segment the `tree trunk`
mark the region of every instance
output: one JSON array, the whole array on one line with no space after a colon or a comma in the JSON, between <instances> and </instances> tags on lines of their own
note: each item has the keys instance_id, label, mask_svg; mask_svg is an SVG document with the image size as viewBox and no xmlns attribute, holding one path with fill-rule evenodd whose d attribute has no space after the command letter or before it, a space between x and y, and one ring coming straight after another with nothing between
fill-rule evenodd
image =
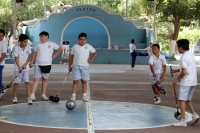
<instances>
[{"instance_id":1,"label":"tree trunk","mask_svg":"<svg viewBox=\"0 0 200 133\"><path fill-rule=\"evenodd\" d=\"M175 17L173 22L174 28L174 33L173 33L171 41L170 46L169 56L172 57L172 56L175 52L176 42L179 34L180 24L180 20L177 16L176 19Z\"/></svg>"}]
</instances>

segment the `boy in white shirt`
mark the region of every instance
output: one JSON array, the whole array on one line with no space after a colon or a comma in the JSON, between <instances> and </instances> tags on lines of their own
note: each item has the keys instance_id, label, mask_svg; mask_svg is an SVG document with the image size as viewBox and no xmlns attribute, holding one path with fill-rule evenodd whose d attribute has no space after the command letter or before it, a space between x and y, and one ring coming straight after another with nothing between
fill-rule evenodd
<instances>
[{"instance_id":1,"label":"boy in white shirt","mask_svg":"<svg viewBox=\"0 0 200 133\"><path fill-rule=\"evenodd\" d=\"M64 64L65 66L68 61L69 57L69 41L65 41L67 42L63 42L63 48L62 46L63 52L62 53L60 65L63 65ZM63 62L66 60L66 63Z\"/></svg>"},{"instance_id":2,"label":"boy in white shirt","mask_svg":"<svg viewBox=\"0 0 200 133\"><path fill-rule=\"evenodd\" d=\"M5 63L5 59L7 51L7 43L4 39L5 35L5 31L2 29L0 29L0 90L3 89L2 80L2 76L3 70ZM4 94L5 94L5 91L7 90L3 90L2 92L1 90L0 97Z\"/></svg>"},{"instance_id":3,"label":"boy in white shirt","mask_svg":"<svg viewBox=\"0 0 200 133\"><path fill-rule=\"evenodd\" d=\"M19 37L19 45L15 47L14 55L15 59L14 70L14 77L17 76L17 77L14 82L13 90L13 94L14 98L13 99L13 103L17 103L17 94L18 84L24 82L28 95L28 104L30 105L32 104L32 100L30 96L30 92L29 77L29 65L31 53L31 49L29 45L27 45L28 43L28 36L24 34L21 34Z\"/></svg>"},{"instance_id":4,"label":"boy in white shirt","mask_svg":"<svg viewBox=\"0 0 200 133\"><path fill-rule=\"evenodd\" d=\"M90 80L89 71L89 63L93 61L95 58L97 54L95 49L89 44L86 43L87 38L87 34L85 33L80 33L78 37L78 44L76 44L72 47L69 60L69 71L72 71L72 78L73 82L72 91L72 95L71 100L75 101L76 99L76 91L78 86L79 80L81 80L82 86L83 96L83 100L84 102L88 102L89 101L87 95L87 81ZM92 54L91 58L89 58L89 55L91 52Z\"/></svg>"},{"instance_id":5,"label":"boy in white shirt","mask_svg":"<svg viewBox=\"0 0 200 133\"><path fill-rule=\"evenodd\" d=\"M164 81L164 77L166 72L166 60L164 56L160 54L160 46L157 44L153 44L152 46L152 50L153 54L151 55L149 59L150 71L149 73L150 81L152 85L152 89L155 95L154 99L152 100L154 100L154 104L160 104L161 102L160 93L157 89L153 84L154 84L154 81L158 81L160 82Z\"/></svg>"},{"instance_id":6,"label":"boy in white shirt","mask_svg":"<svg viewBox=\"0 0 200 133\"><path fill-rule=\"evenodd\" d=\"M41 77L42 77L42 94L41 99L44 100L49 100L46 95L47 83L48 77L49 79L49 74L51 70L52 60L58 56L62 51L62 48L58 46L58 45L53 42L48 41L49 37L49 36L48 32L44 31L39 34L41 42L36 45L34 49L34 54L32 58L32 60L30 66L33 67L33 64L36 58L36 60L34 70L34 78L32 92L31 96L32 100L36 100L35 95L36 90L38 86L38 83ZM58 50L57 51L54 55L52 55L54 51L54 50Z\"/></svg>"},{"instance_id":7,"label":"boy in white shirt","mask_svg":"<svg viewBox=\"0 0 200 133\"><path fill-rule=\"evenodd\" d=\"M179 53L183 54L180 59L180 65L181 69L170 71L173 73L182 71L178 77L175 82L175 84L178 82L180 82L179 93L179 104L181 112L181 119L178 123L174 123L173 126L182 126L186 127L187 125L185 118L185 104L188 106L193 115L192 118L192 125L196 124L197 123L199 119L199 115L197 114L196 113L192 104L191 100L197 84L197 77L196 62L193 54L189 52L189 41L186 39L182 39L177 41L177 45Z\"/></svg>"},{"instance_id":8,"label":"boy in white shirt","mask_svg":"<svg viewBox=\"0 0 200 133\"><path fill-rule=\"evenodd\" d=\"M152 45L154 44L150 43L150 46L145 49L144 53L148 53L148 57L150 57L152 54Z\"/></svg>"}]
</instances>

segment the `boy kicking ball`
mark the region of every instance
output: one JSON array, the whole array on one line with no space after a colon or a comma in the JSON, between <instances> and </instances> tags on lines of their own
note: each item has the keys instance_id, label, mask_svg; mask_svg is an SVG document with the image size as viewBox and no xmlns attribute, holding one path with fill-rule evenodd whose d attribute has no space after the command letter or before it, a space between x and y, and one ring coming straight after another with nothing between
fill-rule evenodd
<instances>
[{"instance_id":1,"label":"boy kicking ball","mask_svg":"<svg viewBox=\"0 0 200 133\"><path fill-rule=\"evenodd\" d=\"M192 125L196 124L198 122L199 118L199 116L195 111L191 101L195 88L197 84L197 77L196 62L193 54L189 52L189 41L186 39L182 39L177 41L177 45L179 53L183 54L180 59L180 65L181 69L171 71L172 73L181 72L177 79L176 78L175 84L178 82L180 82L179 93L179 104L181 112L181 119L178 123L174 123L173 126L181 126L186 127L187 125L185 118L185 104L188 106L193 115L192 118Z\"/></svg>"},{"instance_id":2,"label":"boy kicking ball","mask_svg":"<svg viewBox=\"0 0 200 133\"><path fill-rule=\"evenodd\" d=\"M30 59L31 49L29 45L27 45L28 43L28 36L24 34L21 34L19 37L19 44L20 45L16 46L14 53L15 58L14 71L14 77L17 76L17 77L14 82L13 90L13 94L14 98L13 99L13 103L17 103L17 94L18 84L24 82L28 95L28 104L30 105L32 104L32 100L30 96L30 92L29 77L29 65Z\"/></svg>"},{"instance_id":3,"label":"boy kicking ball","mask_svg":"<svg viewBox=\"0 0 200 133\"><path fill-rule=\"evenodd\" d=\"M149 58L150 71L149 74L151 85L152 83L152 88L155 95L154 99L152 100L154 100L154 104L160 104L161 102L160 93L154 85L154 81L158 81L160 82L164 81L164 77L166 72L166 60L164 56L160 54L160 46L157 44L153 44L152 47L153 56L152 54Z\"/></svg>"},{"instance_id":4,"label":"boy kicking ball","mask_svg":"<svg viewBox=\"0 0 200 133\"><path fill-rule=\"evenodd\" d=\"M85 33L80 33L78 37L78 44L76 44L72 47L70 56L69 61L69 71L72 71L72 78L73 82L72 91L72 95L71 100L75 101L76 99L76 91L78 86L79 80L81 80L83 95L83 100L84 102L88 102L89 101L87 95L87 81L90 80L89 71L89 63L93 61L95 58L97 54L95 49L89 44L86 43L87 38L87 34ZM89 54L92 53L92 57L90 58L89 59Z\"/></svg>"}]
</instances>

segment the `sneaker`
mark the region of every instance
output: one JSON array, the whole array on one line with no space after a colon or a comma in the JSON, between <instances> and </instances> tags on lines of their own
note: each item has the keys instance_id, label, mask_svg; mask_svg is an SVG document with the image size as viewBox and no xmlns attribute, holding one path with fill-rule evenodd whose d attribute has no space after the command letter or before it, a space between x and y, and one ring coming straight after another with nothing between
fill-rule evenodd
<instances>
[{"instance_id":1,"label":"sneaker","mask_svg":"<svg viewBox=\"0 0 200 133\"><path fill-rule=\"evenodd\" d=\"M134 70L134 67L131 67L131 70Z\"/></svg>"},{"instance_id":2,"label":"sneaker","mask_svg":"<svg viewBox=\"0 0 200 133\"><path fill-rule=\"evenodd\" d=\"M18 103L17 98L18 97L14 97L13 100L13 101L14 104Z\"/></svg>"},{"instance_id":3,"label":"sneaker","mask_svg":"<svg viewBox=\"0 0 200 133\"><path fill-rule=\"evenodd\" d=\"M74 97L73 95L70 100L71 100L75 101L76 99L75 95Z\"/></svg>"},{"instance_id":4,"label":"sneaker","mask_svg":"<svg viewBox=\"0 0 200 133\"><path fill-rule=\"evenodd\" d=\"M5 94L8 89L4 89L6 90L2 90L0 93L0 98Z\"/></svg>"},{"instance_id":5,"label":"sneaker","mask_svg":"<svg viewBox=\"0 0 200 133\"><path fill-rule=\"evenodd\" d=\"M28 97L28 105L32 105L32 101L31 97Z\"/></svg>"},{"instance_id":6,"label":"sneaker","mask_svg":"<svg viewBox=\"0 0 200 133\"><path fill-rule=\"evenodd\" d=\"M31 97L32 101L36 100L35 94L31 94Z\"/></svg>"},{"instance_id":7,"label":"sneaker","mask_svg":"<svg viewBox=\"0 0 200 133\"><path fill-rule=\"evenodd\" d=\"M63 64L66 65L66 63Z\"/></svg>"},{"instance_id":8,"label":"sneaker","mask_svg":"<svg viewBox=\"0 0 200 133\"><path fill-rule=\"evenodd\" d=\"M87 96L83 96L83 101L85 102L89 102L89 98Z\"/></svg>"},{"instance_id":9,"label":"sneaker","mask_svg":"<svg viewBox=\"0 0 200 133\"><path fill-rule=\"evenodd\" d=\"M160 104L161 103L161 99L158 97L157 97L155 102L153 103L156 104Z\"/></svg>"},{"instance_id":10,"label":"sneaker","mask_svg":"<svg viewBox=\"0 0 200 133\"><path fill-rule=\"evenodd\" d=\"M190 125L195 125L199 120L200 119L198 114L196 114L192 116L192 124Z\"/></svg>"},{"instance_id":11,"label":"sneaker","mask_svg":"<svg viewBox=\"0 0 200 133\"><path fill-rule=\"evenodd\" d=\"M185 121L181 120L179 122L175 123L173 123L173 126L178 126L187 127L187 123Z\"/></svg>"},{"instance_id":12,"label":"sneaker","mask_svg":"<svg viewBox=\"0 0 200 133\"><path fill-rule=\"evenodd\" d=\"M48 101L50 99L44 94L42 94L41 99L45 101Z\"/></svg>"},{"instance_id":13,"label":"sneaker","mask_svg":"<svg viewBox=\"0 0 200 133\"><path fill-rule=\"evenodd\" d=\"M156 101L157 97L158 96L154 96L153 101Z\"/></svg>"}]
</instances>

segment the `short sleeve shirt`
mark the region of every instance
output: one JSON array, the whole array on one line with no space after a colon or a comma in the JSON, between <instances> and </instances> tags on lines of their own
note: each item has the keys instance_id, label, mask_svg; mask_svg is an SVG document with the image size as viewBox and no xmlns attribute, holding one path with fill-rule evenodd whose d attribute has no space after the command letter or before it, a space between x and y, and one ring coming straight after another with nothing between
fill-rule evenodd
<instances>
[{"instance_id":1,"label":"short sleeve shirt","mask_svg":"<svg viewBox=\"0 0 200 133\"><path fill-rule=\"evenodd\" d=\"M6 38L4 41L4 38L1 42L0 40L0 56L1 58L3 53L7 53L7 45ZM5 58L0 64L2 66L6 65L5 64Z\"/></svg>"},{"instance_id":2,"label":"short sleeve shirt","mask_svg":"<svg viewBox=\"0 0 200 133\"><path fill-rule=\"evenodd\" d=\"M180 85L187 86L196 86L197 84L197 77L196 62L193 54L188 51L187 51L181 56L180 61L180 66L181 68L185 68L187 72L187 73L180 81Z\"/></svg>"},{"instance_id":3,"label":"short sleeve shirt","mask_svg":"<svg viewBox=\"0 0 200 133\"><path fill-rule=\"evenodd\" d=\"M50 65L52 64L52 55L54 51L54 50L58 50L59 49L59 45L58 45L53 42L47 41L49 42L43 43L38 43L34 48L34 52L37 52L36 61L36 63L34 64L43 66Z\"/></svg>"},{"instance_id":4,"label":"short sleeve shirt","mask_svg":"<svg viewBox=\"0 0 200 133\"><path fill-rule=\"evenodd\" d=\"M156 73L163 73L163 66L166 65L166 60L164 56L160 54L158 59L154 54L150 56L149 61L149 65L153 65L154 71ZM152 74L151 70L149 74L152 75Z\"/></svg>"},{"instance_id":5,"label":"short sleeve shirt","mask_svg":"<svg viewBox=\"0 0 200 133\"><path fill-rule=\"evenodd\" d=\"M74 65L89 66L88 60L90 52L91 53L95 53L96 51L90 44L86 44L82 46L78 44L76 44L72 47L71 51L71 55L74 55L73 64Z\"/></svg>"},{"instance_id":6,"label":"short sleeve shirt","mask_svg":"<svg viewBox=\"0 0 200 133\"><path fill-rule=\"evenodd\" d=\"M130 53L134 52L135 48L136 50L136 45L131 43L130 45L129 43Z\"/></svg>"},{"instance_id":7,"label":"short sleeve shirt","mask_svg":"<svg viewBox=\"0 0 200 133\"><path fill-rule=\"evenodd\" d=\"M20 67L22 68L23 66L26 62L28 58L28 57L31 53L31 49L29 45L27 45L23 51L23 48L22 50L20 46L16 46L15 48L14 55L16 57L18 57ZM14 69L15 71L19 71L19 69L15 61ZM29 64L27 64L26 69L22 70L25 71L29 70Z\"/></svg>"}]
</instances>

